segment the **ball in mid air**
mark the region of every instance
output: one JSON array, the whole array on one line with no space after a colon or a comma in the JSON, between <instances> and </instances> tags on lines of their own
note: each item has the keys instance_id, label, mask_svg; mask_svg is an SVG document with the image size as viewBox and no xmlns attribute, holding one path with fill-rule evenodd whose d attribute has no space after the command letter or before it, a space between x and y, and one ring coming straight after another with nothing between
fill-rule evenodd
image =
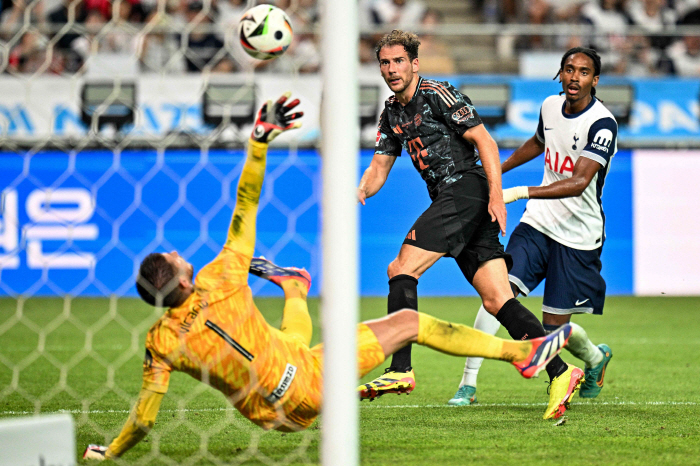
<instances>
[{"instance_id":1,"label":"ball in mid air","mask_svg":"<svg viewBox=\"0 0 700 466\"><path fill-rule=\"evenodd\" d=\"M261 4L246 11L239 22L239 39L244 50L251 56L257 59L264 60L274 59L282 55L290 45L293 35L291 24L288 16L283 10L271 5Z\"/></svg>"}]
</instances>

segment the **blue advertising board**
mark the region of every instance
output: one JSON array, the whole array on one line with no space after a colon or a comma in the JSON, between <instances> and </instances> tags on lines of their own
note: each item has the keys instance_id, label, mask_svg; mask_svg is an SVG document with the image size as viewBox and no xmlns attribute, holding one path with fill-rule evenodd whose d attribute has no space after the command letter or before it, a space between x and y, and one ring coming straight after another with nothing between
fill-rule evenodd
<instances>
[{"instance_id":1,"label":"blue advertising board","mask_svg":"<svg viewBox=\"0 0 700 466\"><path fill-rule=\"evenodd\" d=\"M2 215L0 219L0 295L27 295L135 296L134 280L140 261L150 252L176 250L199 269L216 256L225 238L235 201L235 189L245 155L242 150L170 150L160 153L154 150L127 150L115 153L110 151L44 152L29 156L0 152L0 184L3 188ZM310 293L317 296L320 286L320 191L320 158L314 150L293 152L271 149L258 218L256 252L283 264L307 268L315 280ZM360 208L360 282L362 295L385 295L388 291L386 268L396 255L410 226L430 202L425 185L406 156L397 161L384 188ZM603 254L604 273L610 294L632 294L632 183L630 151L619 151L612 164L603 196L607 220L607 239ZM420 295L475 295L451 259L442 259L420 279ZM504 186L540 184L544 161L537 159L504 176ZM525 206L524 200L508 206L508 233L514 229ZM279 294L279 289L255 278L250 281L257 295ZM371 159L372 151L363 151L360 170L364 171ZM503 158L511 151L502 151Z\"/></svg>"}]
</instances>

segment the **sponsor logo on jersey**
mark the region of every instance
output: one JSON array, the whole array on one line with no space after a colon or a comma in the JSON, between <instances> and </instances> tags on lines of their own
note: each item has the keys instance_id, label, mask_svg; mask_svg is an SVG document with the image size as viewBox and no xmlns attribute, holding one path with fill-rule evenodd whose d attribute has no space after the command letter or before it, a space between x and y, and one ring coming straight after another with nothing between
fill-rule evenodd
<instances>
[{"instance_id":1,"label":"sponsor logo on jersey","mask_svg":"<svg viewBox=\"0 0 700 466\"><path fill-rule=\"evenodd\" d=\"M465 103L465 106L458 109L452 114L451 118L455 121L459 123L466 121L474 117L474 106Z\"/></svg>"},{"instance_id":2,"label":"sponsor logo on jersey","mask_svg":"<svg viewBox=\"0 0 700 466\"><path fill-rule=\"evenodd\" d=\"M557 173L564 174L564 172L570 172L571 176L573 174L574 166L573 160L567 155L561 161L559 152L555 152L553 157L549 148L547 148L545 152L545 167Z\"/></svg>"},{"instance_id":3,"label":"sponsor logo on jersey","mask_svg":"<svg viewBox=\"0 0 700 466\"><path fill-rule=\"evenodd\" d=\"M592 148L608 153L612 142L613 136L612 132L607 129L602 129L598 131L594 137L594 141L591 145Z\"/></svg>"},{"instance_id":4,"label":"sponsor logo on jersey","mask_svg":"<svg viewBox=\"0 0 700 466\"><path fill-rule=\"evenodd\" d=\"M294 378L296 374L297 370L296 366L287 363L285 370L275 390L273 390L271 394L266 397L266 400L271 403L274 403L280 400L289 389Z\"/></svg>"}]
</instances>

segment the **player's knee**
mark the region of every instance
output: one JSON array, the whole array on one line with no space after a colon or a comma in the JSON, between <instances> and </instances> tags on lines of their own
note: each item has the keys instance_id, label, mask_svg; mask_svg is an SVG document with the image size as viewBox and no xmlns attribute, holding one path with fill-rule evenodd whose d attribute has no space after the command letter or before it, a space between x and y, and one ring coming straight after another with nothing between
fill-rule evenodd
<instances>
[{"instance_id":1,"label":"player's knee","mask_svg":"<svg viewBox=\"0 0 700 466\"><path fill-rule=\"evenodd\" d=\"M398 259L394 259L389 265L387 269L387 274L389 279L390 279L401 273L400 270L400 266L398 262Z\"/></svg>"},{"instance_id":2,"label":"player's knee","mask_svg":"<svg viewBox=\"0 0 700 466\"><path fill-rule=\"evenodd\" d=\"M418 335L419 319L419 314L414 310L408 309L404 309L391 314L392 323L392 327L396 329L400 334L402 338L400 339L407 341L415 341Z\"/></svg>"},{"instance_id":3,"label":"player's knee","mask_svg":"<svg viewBox=\"0 0 700 466\"><path fill-rule=\"evenodd\" d=\"M486 311L491 314L495 316L507 301L509 299L505 299L502 297L491 297L493 298L483 299L483 305Z\"/></svg>"}]
</instances>

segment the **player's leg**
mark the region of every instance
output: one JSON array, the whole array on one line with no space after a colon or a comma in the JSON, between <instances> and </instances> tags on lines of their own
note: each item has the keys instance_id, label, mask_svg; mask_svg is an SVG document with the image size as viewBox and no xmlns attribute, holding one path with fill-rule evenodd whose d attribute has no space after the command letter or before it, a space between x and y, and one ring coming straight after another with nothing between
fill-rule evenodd
<instances>
[{"instance_id":1,"label":"player's leg","mask_svg":"<svg viewBox=\"0 0 700 466\"><path fill-rule=\"evenodd\" d=\"M455 356L473 356L506 361L513 363L521 374L527 378L534 377L563 348L571 330L568 326L564 326L557 332L542 338L524 341L512 341L495 337L461 324L447 322L423 313L417 313L410 310L402 310L383 318L362 323L372 331L386 356L392 354L409 343L414 342L438 351ZM374 380L359 387L360 397L373 399L386 393L377 389ZM395 380L394 383L400 384L402 380Z\"/></svg>"},{"instance_id":2,"label":"player's leg","mask_svg":"<svg viewBox=\"0 0 700 466\"><path fill-rule=\"evenodd\" d=\"M426 250L407 244L403 244L397 257L388 267L389 283L390 290L388 297L388 314L391 315L399 310L406 309L417 311L418 306L417 297L417 290L418 278L444 254ZM393 354L391 365L385 371L383 375L372 381L373 392L363 392L359 387L360 393L367 393L373 399L378 391L382 394L391 393L410 393L415 387L415 376L411 364L411 344L409 343L398 349Z\"/></svg>"},{"instance_id":3,"label":"player's leg","mask_svg":"<svg viewBox=\"0 0 700 466\"><path fill-rule=\"evenodd\" d=\"M463 376L457 391L453 398L448 401L448 405L459 406L465 406L477 403L476 393L478 373L485 358L477 357L468 357L466 360ZM495 335L500 327L500 323L496 318L486 311L482 304L480 307L474 322L474 329L479 330L490 335Z\"/></svg>"},{"instance_id":4,"label":"player's leg","mask_svg":"<svg viewBox=\"0 0 700 466\"><path fill-rule=\"evenodd\" d=\"M286 268L280 267L263 257L251 259L249 273L268 280L283 288L285 298L284 312L280 329L283 333L297 337L306 347L310 344L312 333L312 323L309 313L306 299L308 291L311 285L311 278L306 270L292 267Z\"/></svg>"},{"instance_id":5,"label":"player's leg","mask_svg":"<svg viewBox=\"0 0 700 466\"><path fill-rule=\"evenodd\" d=\"M545 277L549 252L548 242L552 241L529 225L521 223L515 229L511 235L505 252L511 256L513 265L509 272L509 279L514 298L521 294L526 295L538 286ZM469 358L466 363L464 375L460 386L454 398L447 403L455 405L467 405L476 399L476 381L483 358ZM494 226L486 225L484 230L476 231L472 240L471 249L485 256L491 253L488 245L494 241L492 237L496 232ZM482 304L473 327L494 335L500 326L498 320L486 311ZM466 252L464 257L458 257L457 261L467 278L471 275L474 264L470 260Z\"/></svg>"},{"instance_id":6,"label":"player's leg","mask_svg":"<svg viewBox=\"0 0 700 466\"><path fill-rule=\"evenodd\" d=\"M555 329L558 325L569 322L572 314L588 313L601 315L604 305L606 285L601 275L600 250L586 251L569 248L555 242L552 248L550 269L548 273L543 303L543 323L546 330ZM586 331L579 325L572 324L572 336L569 351L585 363L585 380L581 387L581 396L591 398L597 396L603 387L605 372L612 355L611 349L605 344L595 345L589 338Z\"/></svg>"}]
</instances>

